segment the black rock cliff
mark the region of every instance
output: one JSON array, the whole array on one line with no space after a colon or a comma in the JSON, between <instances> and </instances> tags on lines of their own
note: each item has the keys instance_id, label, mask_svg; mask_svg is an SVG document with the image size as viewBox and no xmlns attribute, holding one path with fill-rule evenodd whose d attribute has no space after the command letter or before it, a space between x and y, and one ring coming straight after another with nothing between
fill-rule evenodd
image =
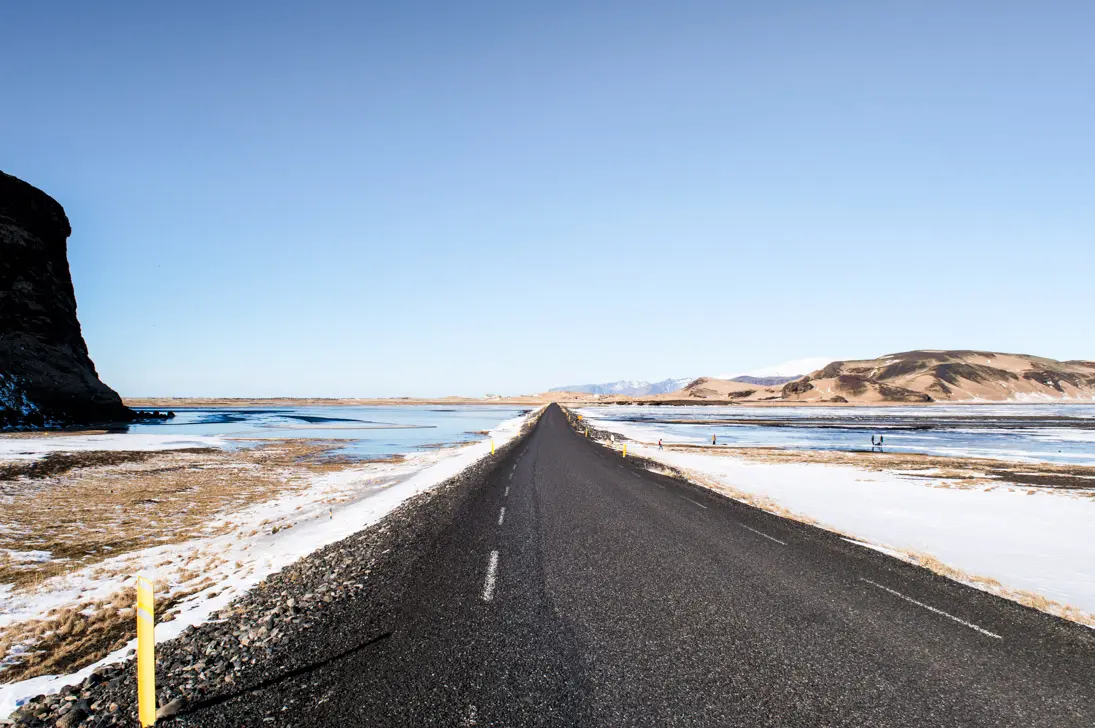
<instances>
[{"instance_id":1,"label":"black rock cliff","mask_svg":"<svg viewBox=\"0 0 1095 728\"><path fill-rule=\"evenodd\" d=\"M0 171L0 428L58 426L132 420L134 413L124 406L118 394L100 381L85 344L76 312L76 302L67 259L67 239L72 230L62 206L41 190Z\"/></svg>"}]
</instances>

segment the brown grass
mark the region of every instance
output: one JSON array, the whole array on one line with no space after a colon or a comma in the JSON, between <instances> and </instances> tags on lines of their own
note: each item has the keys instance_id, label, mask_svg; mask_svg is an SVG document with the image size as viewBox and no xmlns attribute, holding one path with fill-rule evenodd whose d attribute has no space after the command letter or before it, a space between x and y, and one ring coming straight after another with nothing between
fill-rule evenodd
<instances>
[{"instance_id":1,"label":"brown grass","mask_svg":"<svg viewBox=\"0 0 1095 728\"><path fill-rule=\"evenodd\" d=\"M81 570L93 580L127 583L129 566L102 562L139 550L230 533L242 526L232 515L247 507L310 488L315 475L373 463L398 463L406 459L400 455L361 461L331 454L344 442L294 440L263 440L258 446L229 452L205 449L146 452L94 452L51 455L33 463L20 463L0 471L0 523L0 582L25 593L53 587L44 582ZM135 635L132 588L127 588L106 600L71 603L40 618L9 624L0 633L0 683L79 669L118 649ZM194 552L163 559L153 565L172 582L157 586L157 621L171 621L179 601L215 585L205 574L225 561L215 554ZM47 551L52 558L44 562L21 560L8 552ZM258 530L275 531L293 527L294 523L264 523ZM335 504L352 498L334 496L324 500Z\"/></svg>"},{"instance_id":2,"label":"brown grass","mask_svg":"<svg viewBox=\"0 0 1095 728\"><path fill-rule=\"evenodd\" d=\"M4 530L0 532L0 549L49 552L53 559L45 563L25 562L0 554L0 584L11 584L17 589L32 589L46 580L134 550L225 533L232 527L212 524L217 517L307 487L311 474L344 468L350 463L324 460L321 455L331 449L331 443L311 441L275 441L259 447L231 452L199 450L140 453L86 453L75 459L59 460L48 470L23 471L17 478L0 480Z\"/></svg>"},{"instance_id":3,"label":"brown grass","mask_svg":"<svg viewBox=\"0 0 1095 728\"><path fill-rule=\"evenodd\" d=\"M14 646L23 645L27 651L0 669L0 683L23 680L42 675L72 672L97 661L123 646L136 636L135 588L129 587L102 601L90 601L54 610L44 618L10 625L0 637L0 655L9 655ZM167 584L157 583L155 607L157 623L174 620L173 609L182 601L211 583L208 579L184 591L168 593Z\"/></svg>"},{"instance_id":4,"label":"brown grass","mask_svg":"<svg viewBox=\"0 0 1095 728\"><path fill-rule=\"evenodd\" d=\"M1085 612L1076 607L1051 600L1039 594L1023 590L1008 588L993 578L972 574L948 565L929 554L904 551L903 553L911 562L955 581L971 585L1012 600L1031 608L1091 627L1095 627L1095 614Z\"/></svg>"}]
</instances>

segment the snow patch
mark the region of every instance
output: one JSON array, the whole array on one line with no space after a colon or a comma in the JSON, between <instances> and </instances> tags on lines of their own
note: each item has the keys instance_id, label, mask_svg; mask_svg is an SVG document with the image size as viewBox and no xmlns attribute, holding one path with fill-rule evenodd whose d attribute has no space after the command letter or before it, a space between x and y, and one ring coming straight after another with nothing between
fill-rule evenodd
<instances>
[{"instance_id":1,"label":"snow patch","mask_svg":"<svg viewBox=\"0 0 1095 728\"><path fill-rule=\"evenodd\" d=\"M732 379L739 376L768 377L805 375L822 368L836 359L826 357L810 357L731 374L719 375L719 379Z\"/></svg>"},{"instance_id":2,"label":"snow patch","mask_svg":"<svg viewBox=\"0 0 1095 728\"><path fill-rule=\"evenodd\" d=\"M152 451L194 448L226 448L230 445L225 439L213 436L108 433L101 434L30 438L0 438L0 461L29 461L39 459L51 453L60 452L116 451Z\"/></svg>"}]
</instances>

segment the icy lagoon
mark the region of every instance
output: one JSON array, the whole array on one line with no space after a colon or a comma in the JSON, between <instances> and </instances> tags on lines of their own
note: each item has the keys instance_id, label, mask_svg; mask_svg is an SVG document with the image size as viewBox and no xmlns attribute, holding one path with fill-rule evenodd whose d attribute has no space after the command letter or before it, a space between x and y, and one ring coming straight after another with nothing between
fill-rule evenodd
<instances>
[{"instance_id":1,"label":"icy lagoon","mask_svg":"<svg viewBox=\"0 0 1095 728\"><path fill-rule=\"evenodd\" d=\"M409 406L325 406L261 408L182 408L174 410L177 417L163 422L147 422L130 426L125 434L189 437L216 437L237 444L249 440L276 439L308 439L344 441L335 452L341 455L368 459L481 440L500 423L528 412L529 408L482 405L468 406Z\"/></svg>"},{"instance_id":2,"label":"icy lagoon","mask_svg":"<svg viewBox=\"0 0 1095 728\"><path fill-rule=\"evenodd\" d=\"M693 444L709 443L715 434L720 445L821 450L870 450L872 436L885 436L885 451L959 457L970 457L1087 465L1095 464L1095 405L1061 405L1017 404L1013 405L933 405L910 407L878 407L612 406L583 408L577 411L595 424L602 423L612 429L640 441Z\"/></svg>"}]
</instances>

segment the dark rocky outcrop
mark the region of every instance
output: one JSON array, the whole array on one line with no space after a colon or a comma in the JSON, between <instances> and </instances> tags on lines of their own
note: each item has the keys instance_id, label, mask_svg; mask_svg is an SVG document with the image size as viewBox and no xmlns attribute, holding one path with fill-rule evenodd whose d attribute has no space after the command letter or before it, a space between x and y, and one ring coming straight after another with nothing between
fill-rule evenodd
<instances>
[{"instance_id":1,"label":"dark rocky outcrop","mask_svg":"<svg viewBox=\"0 0 1095 728\"><path fill-rule=\"evenodd\" d=\"M925 393L912 390L906 388L888 385L879 383L879 394L884 401L893 402L927 403L934 401L933 397Z\"/></svg>"},{"instance_id":2,"label":"dark rocky outcrop","mask_svg":"<svg viewBox=\"0 0 1095 728\"><path fill-rule=\"evenodd\" d=\"M812 375L813 378L820 379L835 378L846 372L843 371L844 361L834 361L819 371Z\"/></svg>"},{"instance_id":3,"label":"dark rocky outcrop","mask_svg":"<svg viewBox=\"0 0 1095 728\"><path fill-rule=\"evenodd\" d=\"M132 420L138 415L124 405L118 394L100 381L87 350L76 313L76 302L67 259L67 239L72 229L61 205L43 192L17 178L0 172L0 427L48 427Z\"/></svg>"},{"instance_id":4,"label":"dark rocky outcrop","mask_svg":"<svg viewBox=\"0 0 1095 728\"><path fill-rule=\"evenodd\" d=\"M782 388L782 394L784 398L789 398L806 393L814 388L809 376L806 376L788 383Z\"/></svg>"}]
</instances>

